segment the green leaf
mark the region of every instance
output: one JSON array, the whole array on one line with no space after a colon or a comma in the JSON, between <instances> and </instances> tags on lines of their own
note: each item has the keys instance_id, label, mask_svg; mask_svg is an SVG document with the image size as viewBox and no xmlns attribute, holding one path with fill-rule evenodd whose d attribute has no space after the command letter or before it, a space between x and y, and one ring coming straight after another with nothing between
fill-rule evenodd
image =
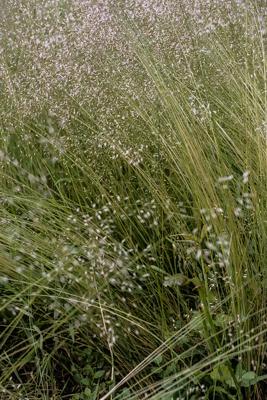
<instances>
[{"instance_id":1,"label":"green leaf","mask_svg":"<svg viewBox=\"0 0 267 400\"><path fill-rule=\"evenodd\" d=\"M163 376L166 377L167 377L176 372L177 372L177 366L174 362L169 365L167 367L164 371L164 372Z\"/></svg>"},{"instance_id":2,"label":"green leaf","mask_svg":"<svg viewBox=\"0 0 267 400\"><path fill-rule=\"evenodd\" d=\"M80 382L80 384L87 386L89 386L91 384L91 380L88 378L82 378Z\"/></svg>"},{"instance_id":3,"label":"green leaf","mask_svg":"<svg viewBox=\"0 0 267 400\"><path fill-rule=\"evenodd\" d=\"M104 370L99 370L101 371L96 371L98 372L94 373L94 379L98 379L104 376L105 372Z\"/></svg>"},{"instance_id":4,"label":"green leaf","mask_svg":"<svg viewBox=\"0 0 267 400\"><path fill-rule=\"evenodd\" d=\"M119 392L118 399L118 400L122 400L128 398L126 397L130 397L131 393L129 389L128 388L124 388L120 394Z\"/></svg>"},{"instance_id":5,"label":"green leaf","mask_svg":"<svg viewBox=\"0 0 267 400\"><path fill-rule=\"evenodd\" d=\"M264 375L260 376L259 375L256 379L255 377L256 382L254 383L257 383L261 381L266 380L267 382L267 374Z\"/></svg>"},{"instance_id":6,"label":"green leaf","mask_svg":"<svg viewBox=\"0 0 267 400\"><path fill-rule=\"evenodd\" d=\"M223 313L221 313L217 315L215 319L215 325L221 327L225 327L233 320L231 316Z\"/></svg>"},{"instance_id":7,"label":"green leaf","mask_svg":"<svg viewBox=\"0 0 267 400\"><path fill-rule=\"evenodd\" d=\"M91 391L89 388L86 388L84 391L85 398L87 398L89 400L91 397L92 392Z\"/></svg>"},{"instance_id":8,"label":"green leaf","mask_svg":"<svg viewBox=\"0 0 267 400\"><path fill-rule=\"evenodd\" d=\"M249 371L242 375L241 381L241 385L245 387L248 387L257 383L258 376L257 375L254 371Z\"/></svg>"},{"instance_id":9,"label":"green leaf","mask_svg":"<svg viewBox=\"0 0 267 400\"><path fill-rule=\"evenodd\" d=\"M242 379L242 377L246 372L247 371L243 369L242 363L238 363L236 367L235 375L239 383Z\"/></svg>"},{"instance_id":10,"label":"green leaf","mask_svg":"<svg viewBox=\"0 0 267 400\"><path fill-rule=\"evenodd\" d=\"M163 372L162 368L158 367L155 367L151 368L151 373L156 374L160 374L161 376L162 370Z\"/></svg>"},{"instance_id":11,"label":"green leaf","mask_svg":"<svg viewBox=\"0 0 267 400\"><path fill-rule=\"evenodd\" d=\"M162 355L158 355L153 361L157 366L160 366L161 362L162 364L163 359Z\"/></svg>"},{"instance_id":12,"label":"green leaf","mask_svg":"<svg viewBox=\"0 0 267 400\"><path fill-rule=\"evenodd\" d=\"M88 375L91 374L89 375L94 375L94 371L92 367L88 364L82 369L84 370L82 370L84 374Z\"/></svg>"},{"instance_id":13,"label":"green leaf","mask_svg":"<svg viewBox=\"0 0 267 400\"><path fill-rule=\"evenodd\" d=\"M83 378L79 373L75 373L74 372L73 377L76 383L77 381L78 385L79 383L80 385Z\"/></svg>"},{"instance_id":14,"label":"green leaf","mask_svg":"<svg viewBox=\"0 0 267 400\"><path fill-rule=\"evenodd\" d=\"M257 376L258 375L254 372L252 371L248 371L250 372L246 372L243 376L242 374L242 380L254 380Z\"/></svg>"},{"instance_id":15,"label":"green leaf","mask_svg":"<svg viewBox=\"0 0 267 400\"><path fill-rule=\"evenodd\" d=\"M230 384L232 377L229 369L226 365L222 364L223 365L217 366L215 367L210 374L211 378L215 381L225 382L225 384L228 380Z\"/></svg>"},{"instance_id":16,"label":"green leaf","mask_svg":"<svg viewBox=\"0 0 267 400\"><path fill-rule=\"evenodd\" d=\"M230 387L234 387L232 388L236 387L235 383L233 378L231 377L230 379L226 380L226 384Z\"/></svg>"},{"instance_id":17,"label":"green leaf","mask_svg":"<svg viewBox=\"0 0 267 400\"><path fill-rule=\"evenodd\" d=\"M81 399L80 394L77 393L72 395L71 400L80 400Z\"/></svg>"}]
</instances>

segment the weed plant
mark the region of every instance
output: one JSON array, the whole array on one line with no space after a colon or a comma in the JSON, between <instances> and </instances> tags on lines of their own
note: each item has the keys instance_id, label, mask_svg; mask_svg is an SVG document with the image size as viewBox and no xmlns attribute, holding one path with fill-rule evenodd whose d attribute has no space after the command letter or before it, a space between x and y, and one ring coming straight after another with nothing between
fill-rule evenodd
<instances>
[{"instance_id":1,"label":"weed plant","mask_svg":"<svg viewBox=\"0 0 267 400\"><path fill-rule=\"evenodd\" d=\"M0 400L70 399L75 400L201 400L265 400L267 391L267 137L266 5L264 1L240 0L101 0L1 0L0 21L0 74L1 78L0 151L0 292Z\"/></svg>"}]
</instances>

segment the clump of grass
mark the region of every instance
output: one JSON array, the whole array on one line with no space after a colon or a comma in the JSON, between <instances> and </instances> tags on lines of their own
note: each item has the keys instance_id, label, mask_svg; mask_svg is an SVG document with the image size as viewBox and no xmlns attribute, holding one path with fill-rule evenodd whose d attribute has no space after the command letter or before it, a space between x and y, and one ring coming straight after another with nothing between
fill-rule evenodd
<instances>
[{"instance_id":1,"label":"clump of grass","mask_svg":"<svg viewBox=\"0 0 267 400\"><path fill-rule=\"evenodd\" d=\"M0 167L1 180L0 241L0 313L1 317L0 398L7 399L159 399L264 399L266 390L266 316L267 165L266 130L266 35L264 31L264 4L238 1L212 4L208 1L189 2L121 2L37 1L10 2L18 8L3 7L1 53L4 97L2 101Z\"/></svg>"}]
</instances>

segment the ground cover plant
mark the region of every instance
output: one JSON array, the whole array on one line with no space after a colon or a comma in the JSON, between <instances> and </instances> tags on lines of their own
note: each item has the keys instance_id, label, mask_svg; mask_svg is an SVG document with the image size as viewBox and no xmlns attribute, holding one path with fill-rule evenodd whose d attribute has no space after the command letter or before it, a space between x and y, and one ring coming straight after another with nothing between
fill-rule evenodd
<instances>
[{"instance_id":1,"label":"ground cover plant","mask_svg":"<svg viewBox=\"0 0 267 400\"><path fill-rule=\"evenodd\" d=\"M265 399L267 390L267 153L266 5L264 1L238 0L101 0L2 0L0 12L0 74L1 78L0 151L0 292L0 400L64 399L77 400L130 400L137 399L170 400Z\"/></svg>"}]
</instances>

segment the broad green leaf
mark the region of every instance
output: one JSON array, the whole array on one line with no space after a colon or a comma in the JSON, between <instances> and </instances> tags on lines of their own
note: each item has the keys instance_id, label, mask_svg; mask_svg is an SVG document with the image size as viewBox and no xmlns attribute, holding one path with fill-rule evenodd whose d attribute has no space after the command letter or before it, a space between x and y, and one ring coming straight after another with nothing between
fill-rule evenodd
<instances>
[{"instance_id":1,"label":"broad green leaf","mask_svg":"<svg viewBox=\"0 0 267 400\"><path fill-rule=\"evenodd\" d=\"M101 370L99 371L97 371L94 375L94 379L98 379L104 376L105 372L106 371Z\"/></svg>"},{"instance_id":2,"label":"broad green leaf","mask_svg":"<svg viewBox=\"0 0 267 400\"><path fill-rule=\"evenodd\" d=\"M91 384L91 380L88 378L82 378L80 382L82 385L89 386Z\"/></svg>"},{"instance_id":3,"label":"broad green leaf","mask_svg":"<svg viewBox=\"0 0 267 400\"><path fill-rule=\"evenodd\" d=\"M226 365L222 364L223 365L217 366L215 367L210 374L211 378L215 381L225 382L230 381L231 381L232 377L229 369Z\"/></svg>"},{"instance_id":4,"label":"broad green leaf","mask_svg":"<svg viewBox=\"0 0 267 400\"><path fill-rule=\"evenodd\" d=\"M84 390L84 394L83 392L85 399L91 400L92 399L92 395L91 397L92 393L91 391L88 387Z\"/></svg>"},{"instance_id":5,"label":"broad green leaf","mask_svg":"<svg viewBox=\"0 0 267 400\"><path fill-rule=\"evenodd\" d=\"M246 372L243 376L242 374L242 379L245 380L252 380L256 378L257 376L258 375L254 372L252 371L248 371L250 372Z\"/></svg>"},{"instance_id":6,"label":"broad green leaf","mask_svg":"<svg viewBox=\"0 0 267 400\"><path fill-rule=\"evenodd\" d=\"M257 383L257 378L258 378L257 374L253 371L249 371L242 375L241 381L241 385L245 387L250 387L248 386L253 385Z\"/></svg>"}]
</instances>

